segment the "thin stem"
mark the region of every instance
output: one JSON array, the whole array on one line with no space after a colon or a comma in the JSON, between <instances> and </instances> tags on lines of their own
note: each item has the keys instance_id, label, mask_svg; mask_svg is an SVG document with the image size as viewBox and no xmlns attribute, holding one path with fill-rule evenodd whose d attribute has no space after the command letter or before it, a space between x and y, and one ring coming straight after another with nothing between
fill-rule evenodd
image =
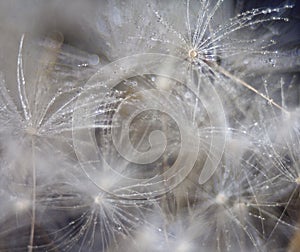
<instances>
[{"instance_id":1,"label":"thin stem","mask_svg":"<svg viewBox=\"0 0 300 252\"><path fill-rule=\"evenodd\" d=\"M242 85L248 89L252 91L263 98L264 99L268 101L268 103L274 106L282 111L287 114L289 114L289 112L281 106L275 102L270 98L262 93L261 93L256 89L244 81L237 77L233 75L229 72L223 68L219 66L215 63L208 62L207 61L208 65L217 70L225 76L238 83Z\"/></svg>"},{"instance_id":2,"label":"thin stem","mask_svg":"<svg viewBox=\"0 0 300 252\"><path fill-rule=\"evenodd\" d=\"M36 210L36 174L35 155L35 145L34 136L32 139L32 161L32 181L33 185L32 186L32 214L31 225L30 238L28 248L28 252L32 252L33 250L34 234L35 228Z\"/></svg>"}]
</instances>

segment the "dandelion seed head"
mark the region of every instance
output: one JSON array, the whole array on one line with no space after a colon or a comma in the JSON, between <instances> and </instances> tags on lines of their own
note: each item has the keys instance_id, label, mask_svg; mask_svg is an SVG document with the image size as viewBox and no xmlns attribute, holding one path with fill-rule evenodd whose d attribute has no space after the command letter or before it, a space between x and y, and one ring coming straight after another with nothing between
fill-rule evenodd
<instances>
[{"instance_id":1,"label":"dandelion seed head","mask_svg":"<svg viewBox=\"0 0 300 252\"><path fill-rule=\"evenodd\" d=\"M31 204L30 200L28 199L26 199L18 198L15 203L14 205L15 207L16 212L23 212L29 209Z\"/></svg>"},{"instance_id":2,"label":"dandelion seed head","mask_svg":"<svg viewBox=\"0 0 300 252\"><path fill-rule=\"evenodd\" d=\"M197 58L198 54L197 50L193 49L189 50L188 54L190 59L193 60L195 60Z\"/></svg>"},{"instance_id":3,"label":"dandelion seed head","mask_svg":"<svg viewBox=\"0 0 300 252\"><path fill-rule=\"evenodd\" d=\"M25 128L25 133L30 136L34 136L38 135L38 130L35 128L31 126L29 126Z\"/></svg>"},{"instance_id":4,"label":"dandelion seed head","mask_svg":"<svg viewBox=\"0 0 300 252\"><path fill-rule=\"evenodd\" d=\"M217 195L215 200L218 205L222 205L226 204L226 203L228 200L228 198L224 193L220 192L221 193L217 193L219 194Z\"/></svg>"},{"instance_id":5,"label":"dandelion seed head","mask_svg":"<svg viewBox=\"0 0 300 252\"><path fill-rule=\"evenodd\" d=\"M103 196L100 194L98 194L94 199L94 203L98 205L102 205L103 203Z\"/></svg>"},{"instance_id":6,"label":"dandelion seed head","mask_svg":"<svg viewBox=\"0 0 300 252\"><path fill-rule=\"evenodd\" d=\"M175 247L175 251L178 252L182 252L193 251L194 248L192 244L186 241L180 241L177 247L176 249Z\"/></svg>"}]
</instances>

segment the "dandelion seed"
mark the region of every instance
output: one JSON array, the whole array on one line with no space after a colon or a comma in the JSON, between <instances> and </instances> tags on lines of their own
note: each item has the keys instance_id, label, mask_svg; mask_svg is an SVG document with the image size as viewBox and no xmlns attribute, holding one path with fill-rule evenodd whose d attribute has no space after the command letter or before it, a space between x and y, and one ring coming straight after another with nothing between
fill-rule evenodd
<instances>
[{"instance_id":1,"label":"dandelion seed","mask_svg":"<svg viewBox=\"0 0 300 252\"><path fill-rule=\"evenodd\" d=\"M3 145L3 156L1 157L5 162L5 166L1 169L6 171L5 176L14 184L20 183L20 184L28 194L28 187L31 188L29 193L30 197L31 220L30 229L30 233L28 239L28 251L32 251L34 242L36 222L36 206L37 174L38 174L37 167L41 168L41 156L55 152L61 155L71 142L66 132L71 132L71 123L72 107L77 95L78 86L75 85L71 86L64 85L65 76L61 75L61 86L57 88L57 76L55 74L59 75L59 71L63 71L63 67L54 68L59 65L58 59L62 54L60 52L62 41L49 37L42 44L42 48L37 47L34 49L39 52L41 57L36 71L30 75L26 76L24 69L24 62L30 62L27 56L31 53L35 55L36 51L24 51L25 42L25 36L22 35L20 43L17 61L17 94L14 95L8 91L3 80L3 76L1 76L0 90L1 130L1 148ZM19 201L16 207L17 212L21 209L27 206ZM55 150L59 145L53 146L54 142L65 145L60 151ZM11 184L9 189L10 193L17 193ZM14 145L18 146L18 151L11 149ZM72 77L72 73L68 76Z\"/></svg>"},{"instance_id":2,"label":"dandelion seed","mask_svg":"<svg viewBox=\"0 0 300 252\"><path fill-rule=\"evenodd\" d=\"M113 248L120 249L119 246L125 238L131 240L133 231L144 223L148 211L151 212L151 202L132 201L114 197L98 190L97 188L78 173L78 177L70 181L71 184L65 182L61 185L52 184L54 191L49 191L47 196L50 200L49 202L45 201L39 204L47 204L46 213L50 214L58 214L61 216L71 216L67 221L63 218L58 220L56 224L47 227L47 231L54 244L45 244L44 248L52 246L56 249L67 251L105 251ZM55 196L57 191L61 193L62 197Z\"/></svg>"},{"instance_id":3,"label":"dandelion seed","mask_svg":"<svg viewBox=\"0 0 300 252\"><path fill-rule=\"evenodd\" d=\"M199 66L199 71L203 74L214 74L220 78L222 75L243 86L260 96L279 109L286 112L283 108L266 95L260 93L253 87L244 81L228 71L225 67L227 66L226 62L231 58L239 55L244 56L249 58L249 54L258 55L264 54L272 55L272 51L268 51L269 44L263 39L258 38L246 40L242 40L238 38L240 33L244 34L244 31L255 24L260 25L273 21L284 21L285 18L274 16L275 14L290 8L290 6L283 6L282 8L256 9L242 13L217 26L214 21L214 19L218 20L217 11L224 5L223 1L203 1L197 5L192 1L188 0L186 6L186 31L177 30L161 14L150 5L156 17L158 17L159 21L170 35L178 38L174 46L181 49L183 53L179 56L183 57L185 51L189 61ZM194 18L191 8L195 6L200 9ZM162 43L168 44L167 40L161 39L156 39ZM225 62L219 63L220 60Z\"/></svg>"},{"instance_id":4,"label":"dandelion seed","mask_svg":"<svg viewBox=\"0 0 300 252\"><path fill-rule=\"evenodd\" d=\"M242 149L234 144L241 144L242 141L234 142L236 137L241 138L238 132L233 133L228 141L225 151L222 166L218 168L212 178L205 185L198 189L199 203L193 207L194 219L204 220L208 223L202 222L203 230L199 226L198 238L201 242L203 248L216 251L249 250L259 251L265 247L272 246L275 244L267 244L269 237L275 234L280 228L279 226L289 225L289 223L281 219L281 213L277 211L277 205L272 198L272 192L279 185L278 178L263 167L264 162L259 150L256 150L255 144L250 141L248 146L243 145ZM231 151L235 152L235 148L241 150L232 156ZM249 136L245 136L248 141ZM279 225L277 220L281 220ZM274 228L278 228L275 233Z\"/></svg>"}]
</instances>

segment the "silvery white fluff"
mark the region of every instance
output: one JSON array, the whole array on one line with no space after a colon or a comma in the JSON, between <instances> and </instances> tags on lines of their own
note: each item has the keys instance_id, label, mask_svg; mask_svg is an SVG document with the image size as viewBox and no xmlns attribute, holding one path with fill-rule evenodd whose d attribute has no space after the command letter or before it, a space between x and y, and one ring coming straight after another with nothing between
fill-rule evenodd
<instances>
[{"instance_id":1,"label":"silvery white fluff","mask_svg":"<svg viewBox=\"0 0 300 252\"><path fill-rule=\"evenodd\" d=\"M66 3L65 9L56 1L50 3L42 2L30 8L15 0L12 4L2 3L1 13L0 116L0 200L0 251L277 251L287 250L293 233L298 230L299 158L299 47L299 37L284 40L289 28L296 23L293 2L283 1L273 7L259 8L243 12L246 2L225 0L147 1L111 1ZM6 13L19 13L13 26L12 17ZM35 22L31 16L40 17L44 22Z\"/></svg>"}]
</instances>

